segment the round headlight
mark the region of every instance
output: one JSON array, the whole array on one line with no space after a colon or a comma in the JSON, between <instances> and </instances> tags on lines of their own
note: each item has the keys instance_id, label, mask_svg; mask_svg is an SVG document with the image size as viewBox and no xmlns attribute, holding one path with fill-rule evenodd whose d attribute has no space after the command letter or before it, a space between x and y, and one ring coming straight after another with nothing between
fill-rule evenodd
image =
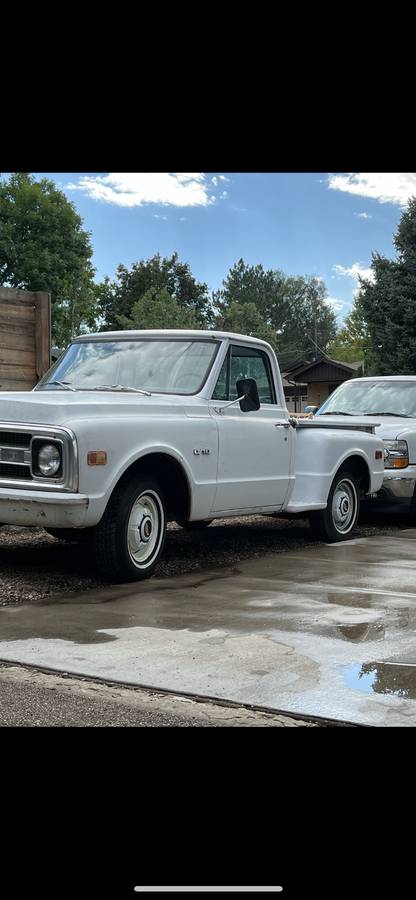
<instances>
[{"instance_id":1,"label":"round headlight","mask_svg":"<svg viewBox=\"0 0 416 900\"><path fill-rule=\"evenodd\" d=\"M61 463L61 458L60 453L57 447L51 444L44 444L39 451L38 456L38 468L41 473L46 476L54 476L59 470Z\"/></svg>"}]
</instances>

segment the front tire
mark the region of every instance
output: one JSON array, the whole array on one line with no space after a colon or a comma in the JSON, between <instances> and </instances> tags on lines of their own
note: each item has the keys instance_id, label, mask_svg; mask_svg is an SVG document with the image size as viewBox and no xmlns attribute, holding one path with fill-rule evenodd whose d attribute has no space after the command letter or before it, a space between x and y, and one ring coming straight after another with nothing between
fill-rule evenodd
<instances>
[{"instance_id":1,"label":"front tire","mask_svg":"<svg viewBox=\"0 0 416 900\"><path fill-rule=\"evenodd\" d=\"M163 493L157 481L150 477L137 476L125 484L115 489L103 517L94 530L93 544L97 565L100 573L113 582L128 582L148 578L153 574L162 553L166 534L166 511Z\"/></svg>"},{"instance_id":2,"label":"front tire","mask_svg":"<svg viewBox=\"0 0 416 900\"><path fill-rule=\"evenodd\" d=\"M311 513L309 517L311 527L316 537L328 543L344 541L350 539L354 531L359 516L360 506L360 485L356 475L344 468L338 472L334 479L330 490L326 509Z\"/></svg>"}]
</instances>

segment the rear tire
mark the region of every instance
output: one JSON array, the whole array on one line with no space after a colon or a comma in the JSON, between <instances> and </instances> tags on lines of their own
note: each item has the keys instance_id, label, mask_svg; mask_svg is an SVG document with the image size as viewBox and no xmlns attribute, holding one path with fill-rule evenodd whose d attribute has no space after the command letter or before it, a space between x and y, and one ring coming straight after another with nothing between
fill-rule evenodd
<instances>
[{"instance_id":1,"label":"rear tire","mask_svg":"<svg viewBox=\"0 0 416 900\"><path fill-rule=\"evenodd\" d=\"M345 541L352 537L358 519L360 508L360 485L356 475L347 469L341 469L334 478L329 494L326 508L310 514L309 518L310 524L315 536L327 543Z\"/></svg>"},{"instance_id":2,"label":"rear tire","mask_svg":"<svg viewBox=\"0 0 416 900\"><path fill-rule=\"evenodd\" d=\"M115 489L101 520L94 529L93 545L96 562L100 574L113 582L130 582L148 578L153 574L162 553L166 534L166 509L163 493L157 481L149 476L138 475Z\"/></svg>"}]
</instances>

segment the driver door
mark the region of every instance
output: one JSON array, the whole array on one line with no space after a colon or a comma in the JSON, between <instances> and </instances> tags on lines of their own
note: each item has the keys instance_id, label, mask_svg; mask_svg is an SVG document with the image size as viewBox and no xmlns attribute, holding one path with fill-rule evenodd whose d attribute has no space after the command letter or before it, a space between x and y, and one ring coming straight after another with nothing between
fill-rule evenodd
<instances>
[{"instance_id":1,"label":"driver door","mask_svg":"<svg viewBox=\"0 0 416 900\"><path fill-rule=\"evenodd\" d=\"M216 492L212 512L218 514L234 510L254 510L258 508L280 509L283 505L289 488L291 468L292 436L286 413L277 397L268 354L253 346L231 345L221 371L210 402L211 411L217 421L219 432L219 450ZM220 413L216 412L228 402L237 398L236 383L239 378L255 378L259 392L260 410L243 413L237 403Z\"/></svg>"}]
</instances>

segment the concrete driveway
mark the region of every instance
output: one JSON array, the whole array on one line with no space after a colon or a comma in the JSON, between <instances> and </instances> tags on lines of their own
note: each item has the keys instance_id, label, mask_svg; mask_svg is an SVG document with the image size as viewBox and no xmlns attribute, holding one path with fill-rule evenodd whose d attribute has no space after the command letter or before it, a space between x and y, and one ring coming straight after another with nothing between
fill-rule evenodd
<instances>
[{"instance_id":1,"label":"concrete driveway","mask_svg":"<svg viewBox=\"0 0 416 900\"><path fill-rule=\"evenodd\" d=\"M216 698L305 715L319 716L369 725L416 725L416 529L407 529L388 536L364 538L337 545L318 545L302 550L240 562L237 566L168 578L154 578L139 585L123 585L80 594L59 595L50 600L0 610L0 659L109 680Z\"/></svg>"}]
</instances>

